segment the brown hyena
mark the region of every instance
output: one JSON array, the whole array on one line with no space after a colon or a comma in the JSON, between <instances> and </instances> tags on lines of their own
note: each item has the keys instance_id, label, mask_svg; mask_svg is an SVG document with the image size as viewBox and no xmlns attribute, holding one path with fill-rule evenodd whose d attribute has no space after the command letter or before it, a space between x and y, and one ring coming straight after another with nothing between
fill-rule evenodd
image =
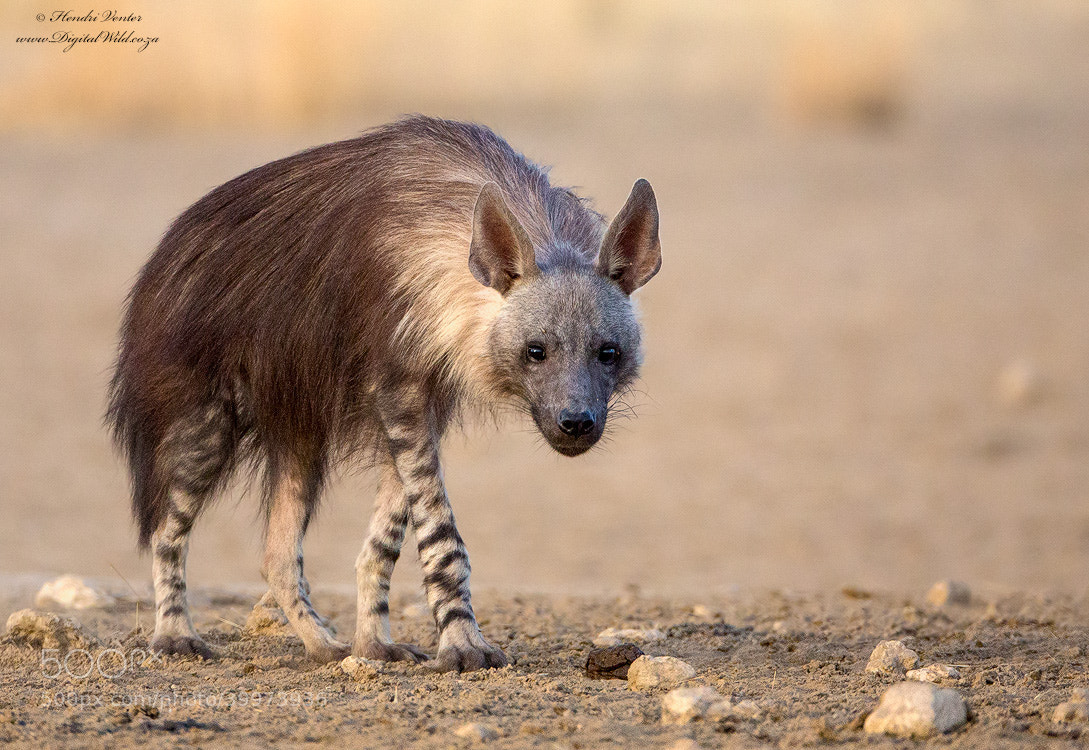
<instances>
[{"instance_id":1,"label":"brown hyena","mask_svg":"<svg viewBox=\"0 0 1089 750\"><path fill-rule=\"evenodd\" d=\"M388 585L409 522L416 536L427 596L439 634L438 655L430 664L441 671L504 665L505 656L481 636L470 602L469 561L444 488L438 447L445 430L467 408L512 403L530 414L547 442L562 455L575 456L595 445L605 428L610 402L637 377L641 334L629 295L652 277L660 266L657 206L649 182L638 180L621 212L609 225L570 190L551 186L546 173L485 127L416 116L259 167L212 191L177 218L140 274L128 300L107 416L129 461L140 546L152 549L157 618L151 648L170 653L212 654L193 628L186 603L185 564L190 529L203 508L242 463L263 469L263 507L267 525L262 572L276 601L313 658L329 661L349 654L384 660L425 660L420 649L391 641L388 618ZM352 647L334 639L312 607L303 571L302 540L332 465L347 458L370 462L380 471L379 492L368 538L358 558L358 614Z\"/></svg>"}]
</instances>

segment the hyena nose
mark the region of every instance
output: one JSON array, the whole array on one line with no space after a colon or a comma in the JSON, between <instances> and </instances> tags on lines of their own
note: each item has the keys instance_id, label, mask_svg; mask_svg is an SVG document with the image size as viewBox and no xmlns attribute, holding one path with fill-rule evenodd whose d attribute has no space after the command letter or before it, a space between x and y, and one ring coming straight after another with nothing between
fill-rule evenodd
<instances>
[{"instance_id":1,"label":"hyena nose","mask_svg":"<svg viewBox=\"0 0 1089 750\"><path fill-rule=\"evenodd\" d=\"M560 412L558 423L560 428L565 434L576 437L584 435L590 432L594 429L596 423L592 414L588 411L573 412L565 409Z\"/></svg>"}]
</instances>

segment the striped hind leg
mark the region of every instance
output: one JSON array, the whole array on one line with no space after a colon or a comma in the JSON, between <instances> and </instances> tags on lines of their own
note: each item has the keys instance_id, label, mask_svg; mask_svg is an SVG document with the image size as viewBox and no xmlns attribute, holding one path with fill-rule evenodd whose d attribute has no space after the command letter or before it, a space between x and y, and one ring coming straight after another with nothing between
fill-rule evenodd
<instances>
[{"instance_id":1,"label":"striped hind leg","mask_svg":"<svg viewBox=\"0 0 1089 750\"><path fill-rule=\"evenodd\" d=\"M399 556L409 517L409 509L403 486L389 455L380 464L381 471L373 515L368 536L356 561L357 581L357 621L352 653L360 657L388 661L411 661L418 662L428 659L427 655L415 646L393 642L390 634L389 615L389 592L392 573Z\"/></svg>"},{"instance_id":2,"label":"striped hind leg","mask_svg":"<svg viewBox=\"0 0 1089 750\"><path fill-rule=\"evenodd\" d=\"M170 654L193 654L211 659L213 653L196 632L189 612L186 593L186 564L189 536L195 521L230 460L234 446L231 442L229 413L223 403L210 403L201 411L175 424L160 449L165 475L170 476L165 515L152 535L153 577L156 604L155 629L150 645L152 651Z\"/></svg>"},{"instance_id":3,"label":"striped hind leg","mask_svg":"<svg viewBox=\"0 0 1089 750\"><path fill-rule=\"evenodd\" d=\"M389 393L379 407L389 453L402 486L409 517L413 525L424 576L425 591L439 632L438 655L428 666L438 671L469 671L486 667L499 667L508 663L503 653L485 640L479 629L471 604L469 559L463 542L458 532L443 481L439 455L439 431L434 424L421 388L403 385L395 392Z\"/></svg>"},{"instance_id":4,"label":"striped hind leg","mask_svg":"<svg viewBox=\"0 0 1089 750\"><path fill-rule=\"evenodd\" d=\"M262 571L273 596L304 645L308 656L320 662L334 661L347 656L351 650L348 645L335 639L314 609L309 598L309 586L303 575L302 543L316 497L317 485L305 471L297 467L291 470L278 472L271 482L268 513L268 522Z\"/></svg>"},{"instance_id":5,"label":"striped hind leg","mask_svg":"<svg viewBox=\"0 0 1089 750\"><path fill-rule=\"evenodd\" d=\"M181 490L173 490L170 497L171 507L166 519L152 536L153 576L156 603L155 630L150 645L151 651L169 654L193 654L208 658L213 657L213 652L196 632L188 608L186 593L186 562L189 535L195 518L202 504L202 499Z\"/></svg>"}]
</instances>

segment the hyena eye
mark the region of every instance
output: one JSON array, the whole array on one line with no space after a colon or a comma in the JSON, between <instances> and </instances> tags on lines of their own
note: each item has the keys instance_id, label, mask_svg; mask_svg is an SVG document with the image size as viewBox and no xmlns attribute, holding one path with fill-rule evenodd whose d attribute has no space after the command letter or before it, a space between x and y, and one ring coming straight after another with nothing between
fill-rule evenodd
<instances>
[{"instance_id":1,"label":"hyena eye","mask_svg":"<svg viewBox=\"0 0 1089 750\"><path fill-rule=\"evenodd\" d=\"M527 351L526 353L529 360L536 361L542 361L546 359L546 353L543 345L535 342L527 344Z\"/></svg>"},{"instance_id":2,"label":"hyena eye","mask_svg":"<svg viewBox=\"0 0 1089 750\"><path fill-rule=\"evenodd\" d=\"M614 345L603 345L598 352L598 358L601 363L608 365L616 364L620 358L620 352Z\"/></svg>"}]
</instances>

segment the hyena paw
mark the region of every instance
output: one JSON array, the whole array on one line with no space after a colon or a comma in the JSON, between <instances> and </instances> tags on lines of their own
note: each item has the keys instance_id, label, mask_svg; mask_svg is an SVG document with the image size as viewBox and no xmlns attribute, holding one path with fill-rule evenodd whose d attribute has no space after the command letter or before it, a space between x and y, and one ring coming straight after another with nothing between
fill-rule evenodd
<instances>
[{"instance_id":1,"label":"hyena paw","mask_svg":"<svg viewBox=\"0 0 1089 750\"><path fill-rule=\"evenodd\" d=\"M193 635L160 634L153 637L150 644L150 651L165 655L175 654L182 655L195 655L207 660L214 658L214 652L199 636Z\"/></svg>"},{"instance_id":2,"label":"hyena paw","mask_svg":"<svg viewBox=\"0 0 1089 750\"><path fill-rule=\"evenodd\" d=\"M307 656L313 660L321 663L325 663L342 660L351 654L351 648L348 644L335 640L331 639L328 641L312 647L307 647Z\"/></svg>"},{"instance_id":3,"label":"hyena paw","mask_svg":"<svg viewBox=\"0 0 1089 750\"><path fill-rule=\"evenodd\" d=\"M357 657L387 662L406 661L417 663L427 661L431 658L424 652L415 646L409 644L395 643L387 643L371 639L360 642L356 641L351 652Z\"/></svg>"},{"instance_id":4,"label":"hyena paw","mask_svg":"<svg viewBox=\"0 0 1089 750\"><path fill-rule=\"evenodd\" d=\"M426 665L431 669L438 672L458 671L456 672L467 672L487 668L500 668L507 665L508 661L503 652L489 643L482 636L469 639L459 639L440 646L437 657Z\"/></svg>"}]
</instances>

